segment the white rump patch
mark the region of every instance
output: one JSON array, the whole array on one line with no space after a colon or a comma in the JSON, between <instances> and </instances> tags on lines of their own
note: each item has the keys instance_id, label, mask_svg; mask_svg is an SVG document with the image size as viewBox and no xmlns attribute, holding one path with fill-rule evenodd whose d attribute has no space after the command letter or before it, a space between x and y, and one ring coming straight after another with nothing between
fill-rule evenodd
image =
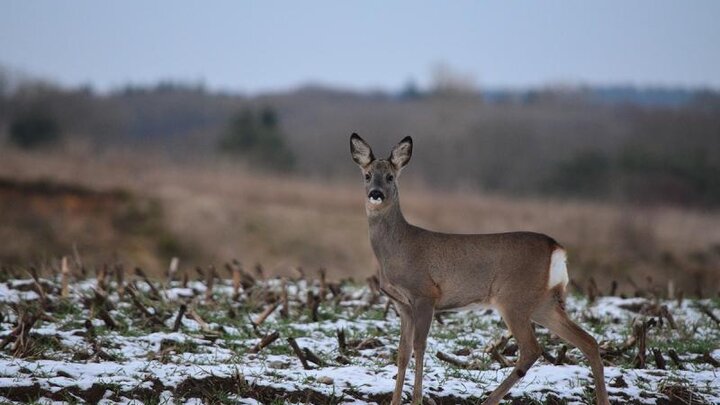
<instances>
[{"instance_id":1,"label":"white rump patch","mask_svg":"<svg viewBox=\"0 0 720 405\"><path fill-rule=\"evenodd\" d=\"M564 288L568 284L569 280L567 270L567 257L564 249L559 248L554 250L551 256L549 270L548 289L552 288L562 283Z\"/></svg>"}]
</instances>

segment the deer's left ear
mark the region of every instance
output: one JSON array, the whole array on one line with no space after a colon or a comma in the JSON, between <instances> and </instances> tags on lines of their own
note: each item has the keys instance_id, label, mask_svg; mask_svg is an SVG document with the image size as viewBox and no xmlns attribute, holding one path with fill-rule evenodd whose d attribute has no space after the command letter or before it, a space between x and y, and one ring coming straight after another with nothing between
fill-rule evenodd
<instances>
[{"instance_id":1,"label":"deer's left ear","mask_svg":"<svg viewBox=\"0 0 720 405\"><path fill-rule=\"evenodd\" d=\"M395 168L395 169L399 171L409 162L412 155L413 142L411 136L406 136L394 147L390 155L389 159Z\"/></svg>"}]
</instances>

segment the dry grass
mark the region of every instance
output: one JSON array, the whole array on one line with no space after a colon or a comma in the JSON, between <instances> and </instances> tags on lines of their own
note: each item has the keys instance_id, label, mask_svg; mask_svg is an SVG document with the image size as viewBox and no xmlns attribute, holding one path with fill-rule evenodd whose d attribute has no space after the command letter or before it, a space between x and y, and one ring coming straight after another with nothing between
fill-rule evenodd
<instances>
[{"instance_id":1,"label":"dry grass","mask_svg":"<svg viewBox=\"0 0 720 405\"><path fill-rule=\"evenodd\" d=\"M311 272L325 266L333 277L353 276L362 278L373 273L376 266L369 246L360 181L324 181L253 173L240 165L216 162L186 164L169 162L157 156L141 156L120 152L101 156L78 150L59 154L52 153L32 154L5 151L0 166L0 176L22 179L48 178L103 189L122 187L134 193L158 199L163 205L169 228L183 241L198 248L197 261L219 263L236 257L249 266L259 262L271 273L287 274L298 265ZM720 213L662 207L649 208L549 199L520 199L460 192L446 193L406 184L401 191L404 211L411 222L440 231L470 233L530 230L548 233L570 249L572 276L582 282L592 274L603 290L614 279L627 286L629 276L643 288L649 275L660 285L673 278L679 288L691 294L699 286L715 295L718 289L720 261ZM157 274L161 269L148 269Z\"/></svg>"}]
</instances>

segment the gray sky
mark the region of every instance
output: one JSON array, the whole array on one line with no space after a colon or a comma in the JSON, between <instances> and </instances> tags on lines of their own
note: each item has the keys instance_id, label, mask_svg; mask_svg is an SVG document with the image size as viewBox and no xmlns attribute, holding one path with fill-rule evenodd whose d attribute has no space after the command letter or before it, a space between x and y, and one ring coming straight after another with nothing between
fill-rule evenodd
<instances>
[{"instance_id":1,"label":"gray sky","mask_svg":"<svg viewBox=\"0 0 720 405\"><path fill-rule=\"evenodd\" d=\"M143 84L167 79L206 83L210 88L252 92L282 89L312 82L359 89L373 88L398 89L411 78L426 86L433 66L442 63L473 76L479 86L516 87L563 83L659 85L720 88L720 1L553 1L549 2L469 1L193 1L59 1L5 0L0 3L0 64L69 85L89 84L104 90L128 83Z\"/></svg>"}]
</instances>

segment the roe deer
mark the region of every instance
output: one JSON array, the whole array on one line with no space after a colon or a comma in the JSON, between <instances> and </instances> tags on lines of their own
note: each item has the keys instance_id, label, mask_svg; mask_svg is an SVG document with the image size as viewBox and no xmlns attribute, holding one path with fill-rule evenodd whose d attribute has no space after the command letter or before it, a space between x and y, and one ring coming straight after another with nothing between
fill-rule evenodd
<instances>
[{"instance_id":1,"label":"roe deer","mask_svg":"<svg viewBox=\"0 0 720 405\"><path fill-rule=\"evenodd\" d=\"M397 179L402 169L410 160L413 146L411 137L407 137L394 147L388 159L375 159L370 146L354 132L350 139L352 159L360 166L365 179L366 205L371 245L380 265L379 278L381 289L393 302L401 318L401 333L397 359L398 370L391 404L400 404L406 371L412 349L415 354L415 378L412 403L422 403L423 358L428 334L435 311L455 310L474 305L485 305L497 309L518 344L519 356L512 372L488 397L484 404L497 404L515 383L522 378L542 353L534 333L532 321L542 325L582 351L589 361L594 379L597 404L609 404L604 379L603 365L596 340L568 317L564 309L564 293L568 280L565 249L552 238L542 234L526 232L469 235L432 232L409 224L401 212L398 192Z\"/></svg>"}]
</instances>

